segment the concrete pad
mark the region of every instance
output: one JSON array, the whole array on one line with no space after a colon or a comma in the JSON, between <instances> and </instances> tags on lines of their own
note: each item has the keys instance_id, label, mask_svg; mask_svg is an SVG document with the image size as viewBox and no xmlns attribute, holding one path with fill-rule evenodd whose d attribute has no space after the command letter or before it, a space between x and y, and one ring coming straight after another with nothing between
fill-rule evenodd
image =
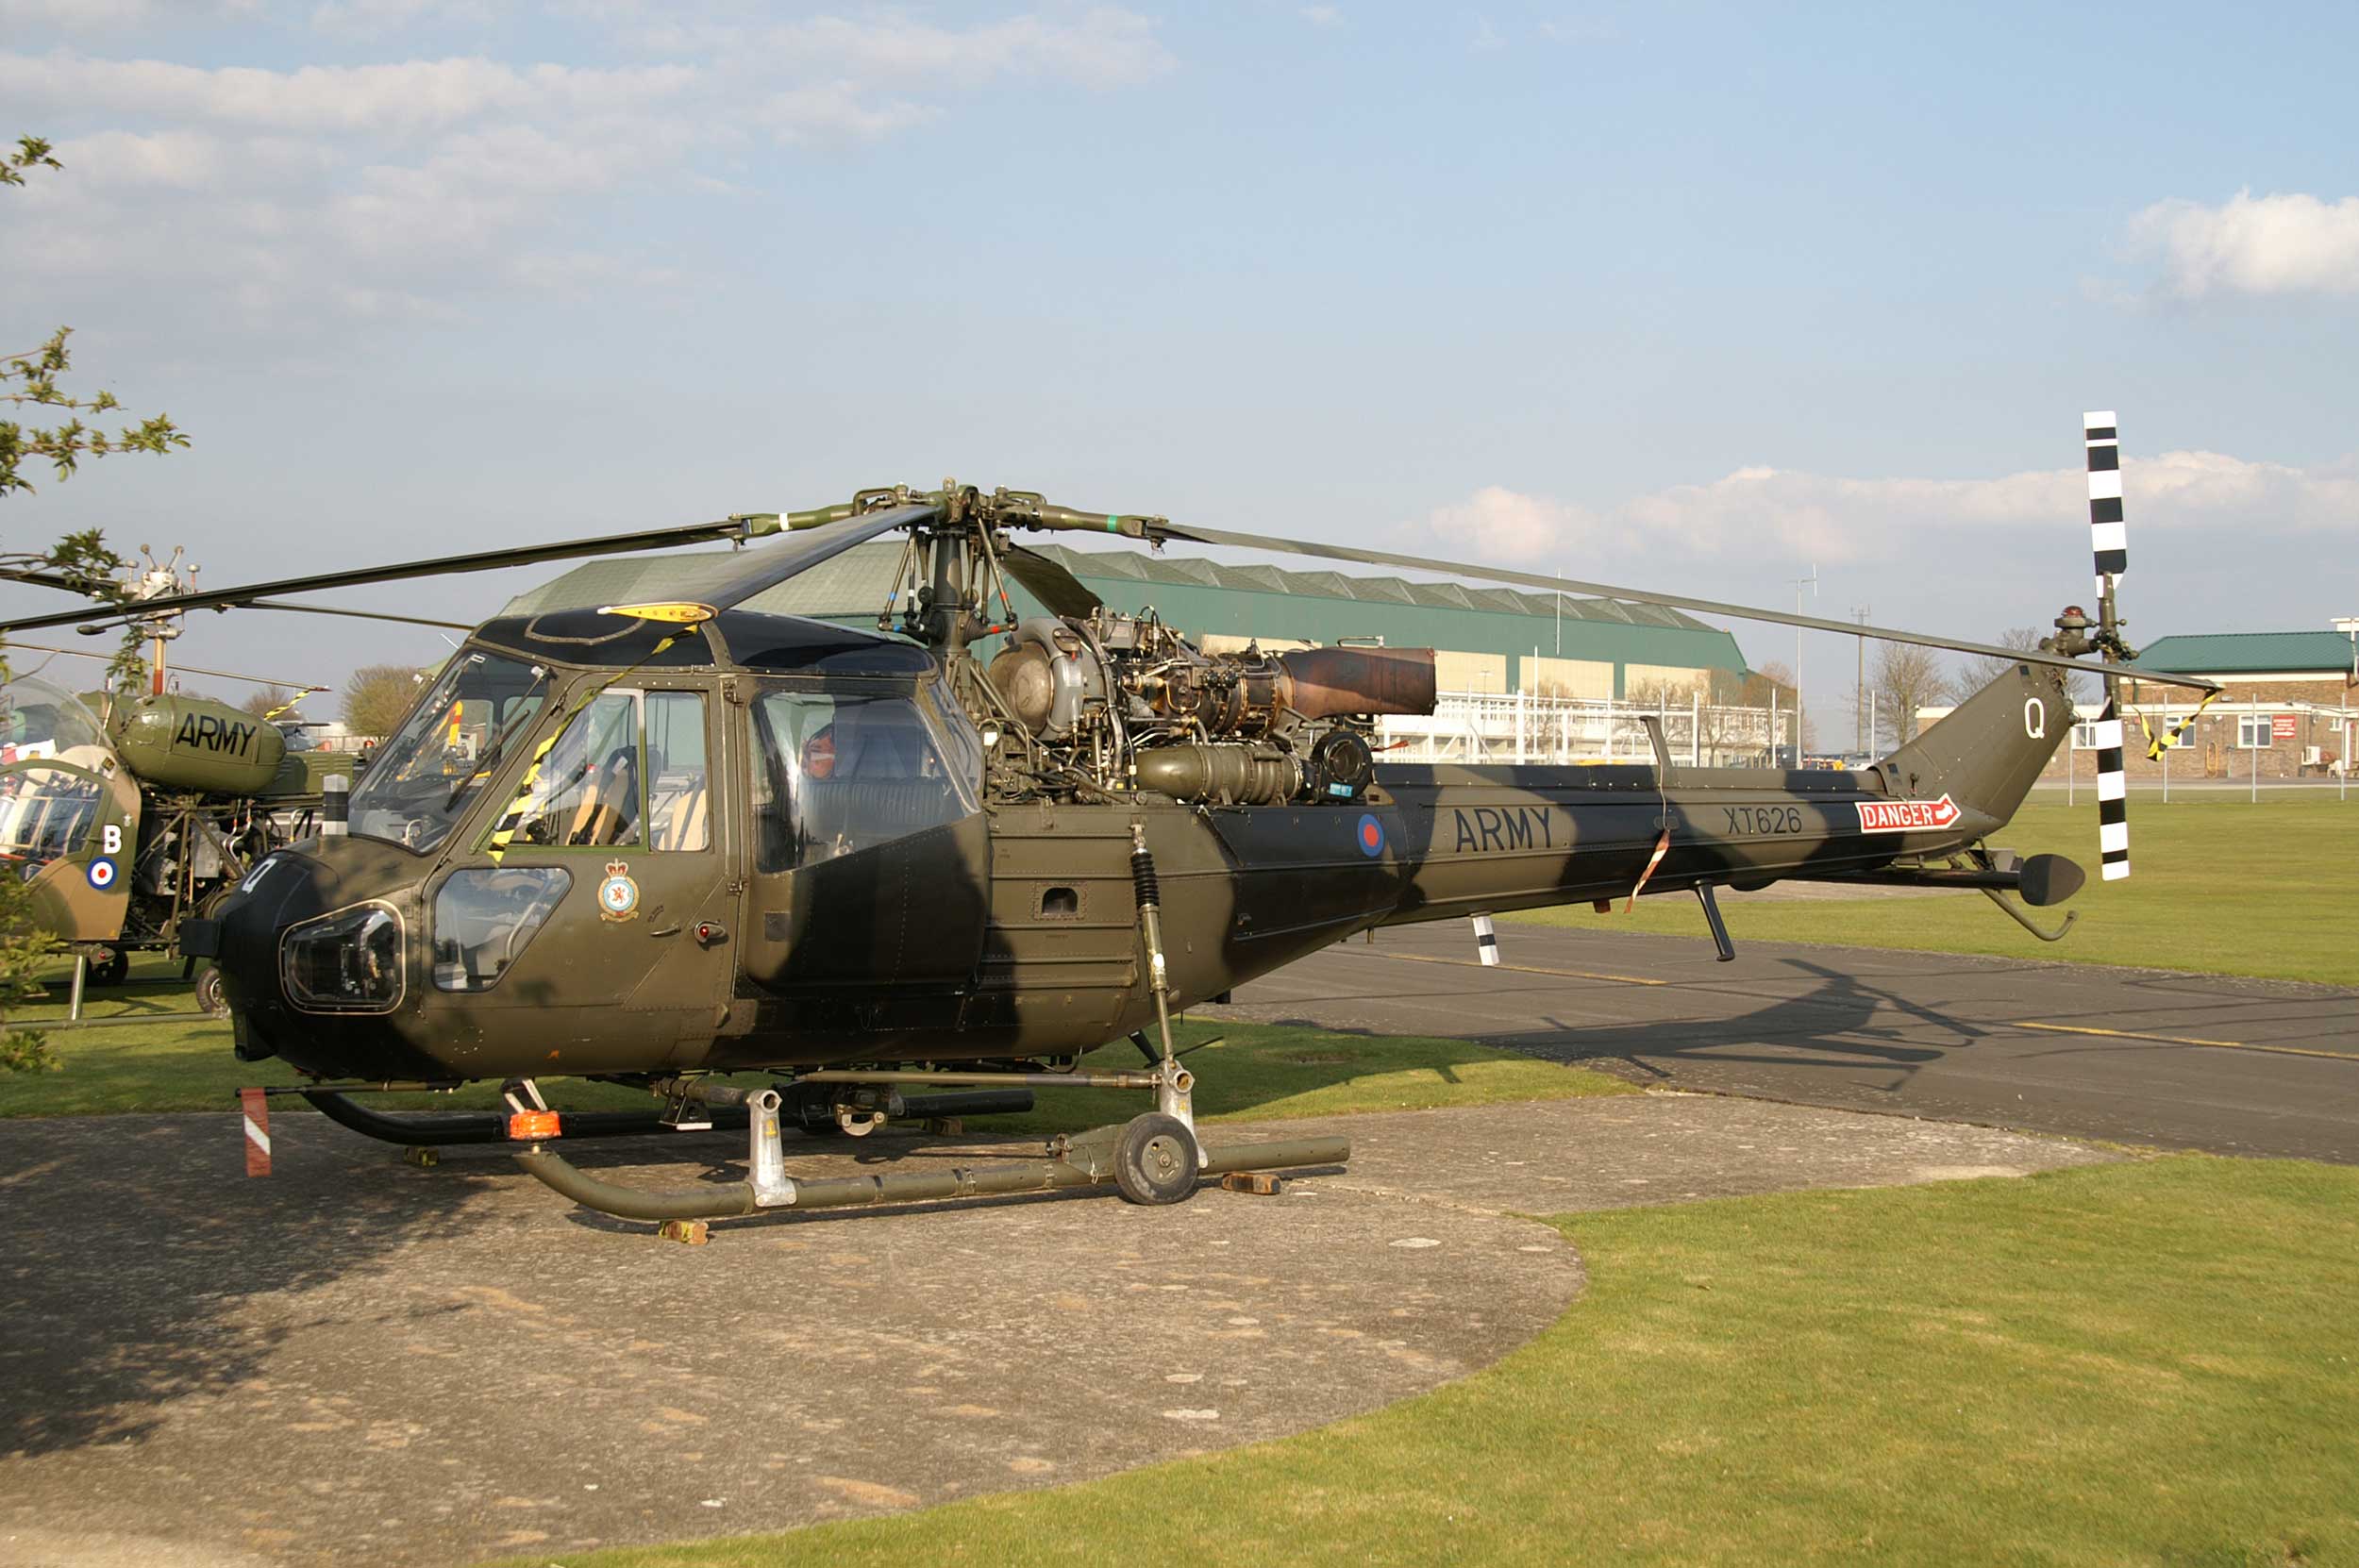
<instances>
[{"instance_id":1,"label":"concrete pad","mask_svg":"<svg viewBox=\"0 0 2359 1568\"><path fill-rule=\"evenodd\" d=\"M1302 1429L1402 1398L1487 1364L1554 1320L1581 1286L1581 1261L1556 1233L1510 1213L2042 1167L2098 1157L2061 1142L1732 1100L1651 1096L1273 1125L1270 1137L1337 1129L1355 1139L1353 1165L1262 1199L1208 1190L1180 1207L1142 1210L1098 1193L732 1222L694 1249L568 1208L492 1150L453 1151L431 1172L305 1113L276 1117L277 1175L246 1180L234 1116L133 1117L0 1124L0 1192L12 1243L0 1280L0 1563L429 1562L770 1529L1068 1480ZM612 1178L662 1188L738 1175L743 1140L701 1135L569 1151ZM951 1157L953 1145L886 1141L796 1147L792 1168L814 1176Z\"/></svg>"},{"instance_id":2,"label":"concrete pad","mask_svg":"<svg viewBox=\"0 0 2359 1568\"><path fill-rule=\"evenodd\" d=\"M1541 1216L1783 1191L1900 1185L1986 1176L2016 1176L2116 1159L2095 1145L1978 1126L1716 1096L1650 1093L1511 1107L1497 1115L1470 1110L1425 1111L1286 1124L1290 1129L1346 1132L1354 1140L1349 1169L1317 1183L1319 1191L1380 1193Z\"/></svg>"}]
</instances>

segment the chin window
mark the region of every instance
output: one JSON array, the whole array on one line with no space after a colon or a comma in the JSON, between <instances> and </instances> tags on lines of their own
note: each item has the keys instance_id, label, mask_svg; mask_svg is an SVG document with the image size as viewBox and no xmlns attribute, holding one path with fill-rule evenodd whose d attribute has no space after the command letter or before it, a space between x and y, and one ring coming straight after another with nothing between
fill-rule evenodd
<instances>
[{"instance_id":1,"label":"chin window","mask_svg":"<svg viewBox=\"0 0 2359 1568\"><path fill-rule=\"evenodd\" d=\"M300 1009L316 1012L386 1012L398 1004L403 991L403 933L400 918L393 909L383 904L364 904L310 921L289 930L281 940L281 978L289 1000Z\"/></svg>"}]
</instances>

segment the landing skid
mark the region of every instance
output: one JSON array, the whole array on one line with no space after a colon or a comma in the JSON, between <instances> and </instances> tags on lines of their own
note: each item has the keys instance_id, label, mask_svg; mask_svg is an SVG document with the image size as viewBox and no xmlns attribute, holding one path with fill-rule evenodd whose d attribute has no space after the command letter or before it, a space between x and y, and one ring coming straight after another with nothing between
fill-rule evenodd
<instances>
[{"instance_id":1,"label":"landing skid","mask_svg":"<svg viewBox=\"0 0 2359 1568\"><path fill-rule=\"evenodd\" d=\"M344 1092L307 1088L300 1095L336 1124L373 1139L414 1149L510 1142L510 1116L504 1112L380 1112L366 1108ZM562 1112L562 1135L570 1139L634 1136L678 1130L735 1131L747 1126L749 1112L744 1104L725 1105L716 1098L696 1098L696 1121L683 1125L676 1109L625 1111ZM986 1090L977 1093L895 1098L897 1118L934 1125L961 1116L1027 1112L1033 1107L1030 1091ZM837 1130L832 1118L805 1118L806 1131Z\"/></svg>"},{"instance_id":2,"label":"landing skid","mask_svg":"<svg viewBox=\"0 0 2359 1568\"><path fill-rule=\"evenodd\" d=\"M672 1230L674 1223L747 1216L774 1209L802 1210L1065 1190L1114 1183L1135 1203L1174 1203L1193 1195L1200 1178L1246 1172L1344 1164L1349 1157L1349 1142L1342 1137L1200 1145L1187 1123L1164 1112L1148 1112L1126 1124L1050 1140L1045 1159L1024 1163L802 1181L787 1176L780 1140L778 1093L767 1089L750 1097L748 1176L743 1181L653 1193L591 1177L540 1143L517 1154L518 1164L547 1186L584 1207L622 1219L662 1223L682 1240L702 1240L700 1228L692 1234Z\"/></svg>"},{"instance_id":3,"label":"landing skid","mask_svg":"<svg viewBox=\"0 0 2359 1568\"><path fill-rule=\"evenodd\" d=\"M352 1131L391 1143L411 1147L435 1147L508 1142L508 1115L498 1112L379 1112L367 1109L339 1091L305 1090L301 1096L331 1120ZM640 1135L668 1130L661 1110L635 1111L567 1112L562 1119L566 1137L595 1138ZM712 1126L732 1131L746 1125L746 1110L738 1108L712 1112Z\"/></svg>"}]
</instances>

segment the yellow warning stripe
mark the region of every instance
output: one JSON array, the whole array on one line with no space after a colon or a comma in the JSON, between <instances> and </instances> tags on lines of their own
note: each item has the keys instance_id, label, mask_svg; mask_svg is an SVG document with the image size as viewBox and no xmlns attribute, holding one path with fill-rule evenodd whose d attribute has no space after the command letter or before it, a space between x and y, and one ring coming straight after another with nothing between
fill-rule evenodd
<instances>
[{"instance_id":1,"label":"yellow warning stripe","mask_svg":"<svg viewBox=\"0 0 2359 1568\"><path fill-rule=\"evenodd\" d=\"M2359 1061L2359 1058L2347 1053L2276 1043L2234 1042L2166 1035L2090 1026L2066 1026L2028 1021L2016 1021L2004 1026L2010 1027L2121 1039L2138 1040L2209 1048L2238 1049L2315 1057L2349 1061Z\"/></svg>"},{"instance_id":2,"label":"yellow warning stripe","mask_svg":"<svg viewBox=\"0 0 2359 1568\"><path fill-rule=\"evenodd\" d=\"M2143 708L2136 712L2148 744L2148 760L2160 760L2166 750L2176 745L2180 736L2189 728L2209 706L2223 693L2214 690L2203 696L2195 711L2171 727L2166 737L2158 740Z\"/></svg>"},{"instance_id":3,"label":"yellow warning stripe","mask_svg":"<svg viewBox=\"0 0 2359 1568\"><path fill-rule=\"evenodd\" d=\"M541 768L555 744L594 700L624 677L639 670L671 647L685 633L667 635L633 664L592 684L567 712L562 713L534 752L513 797L496 820L481 849L495 865L501 864L530 807Z\"/></svg>"},{"instance_id":4,"label":"yellow warning stripe","mask_svg":"<svg viewBox=\"0 0 2359 1568\"><path fill-rule=\"evenodd\" d=\"M1665 979L1599 973L1580 972L1500 962L1487 965L1476 960L1393 952L1385 952L1376 956L1405 960L1492 969L1555 976L1580 978L1656 987L1665 986L1674 983Z\"/></svg>"}]
</instances>

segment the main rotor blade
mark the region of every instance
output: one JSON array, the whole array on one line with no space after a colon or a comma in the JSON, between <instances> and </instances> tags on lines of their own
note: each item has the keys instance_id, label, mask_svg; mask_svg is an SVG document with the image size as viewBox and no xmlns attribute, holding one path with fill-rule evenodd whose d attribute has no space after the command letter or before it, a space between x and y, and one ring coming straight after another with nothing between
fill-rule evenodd
<instances>
[{"instance_id":1,"label":"main rotor blade","mask_svg":"<svg viewBox=\"0 0 2359 1568\"><path fill-rule=\"evenodd\" d=\"M1012 545L1003 552L1002 562L1007 572L1054 616L1086 617L1103 606L1101 600L1064 566L1037 552L1019 545Z\"/></svg>"},{"instance_id":2,"label":"main rotor blade","mask_svg":"<svg viewBox=\"0 0 2359 1568\"><path fill-rule=\"evenodd\" d=\"M588 556L634 552L727 540L743 541L776 533L784 525L778 514L747 514L714 522L389 564L155 598L108 609L93 618L90 609L1 622L0 633L87 623L96 627L181 611L239 607L260 598L367 584L486 571Z\"/></svg>"},{"instance_id":3,"label":"main rotor blade","mask_svg":"<svg viewBox=\"0 0 2359 1568\"><path fill-rule=\"evenodd\" d=\"M332 688L305 685L276 677L263 677L184 664L173 664L170 674L178 675L195 675L236 680L252 684L280 687L303 695L327 692ZM21 649L91 659L110 660L113 656L104 652L56 645L23 642L11 642L11 649Z\"/></svg>"},{"instance_id":4,"label":"main rotor blade","mask_svg":"<svg viewBox=\"0 0 2359 1568\"><path fill-rule=\"evenodd\" d=\"M1167 525L1150 531L1150 538L1301 555L1355 563L1387 566L1486 579L1552 592L1568 592L1825 631L1848 637L1862 636L2038 665L2207 691L2220 690L2216 681L2129 664L2097 665L2041 650L2021 650L1970 641L1702 599L1480 565L1194 526Z\"/></svg>"},{"instance_id":5,"label":"main rotor blade","mask_svg":"<svg viewBox=\"0 0 2359 1568\"><path fill-rule=\"evenodd\" d=\"M87 595L86 586L62 574L27 567L0 567L0 580L10 580L77 594Z\"/></svg>"},{"instance_id":6,"label":"main rotor blade","mask_svg":"<svg viewBox=\"0 0 2359 1568\"><path fill-rule=\"evenodd\" d=\"M315 614L338 617L368 619L443 629L469 631L476 629L475 624L461 623L336 607L290 604L257 599L235 608Z\"/></svg>"},{"instance_id":7,"label":"main rotor blade","mask_svg":"<svg viewBox=\"0 0 2359 1568\"><path fill-rule=\"evenodd\" d=\"M940 516L941 507L929 503L892 507L802 529L756 549L701 559L689 571L663 584L661 600L603 606L609 613L661 612L663 619L697 621L731 608L866 541Z\"/></svg>"}]
</instances>

